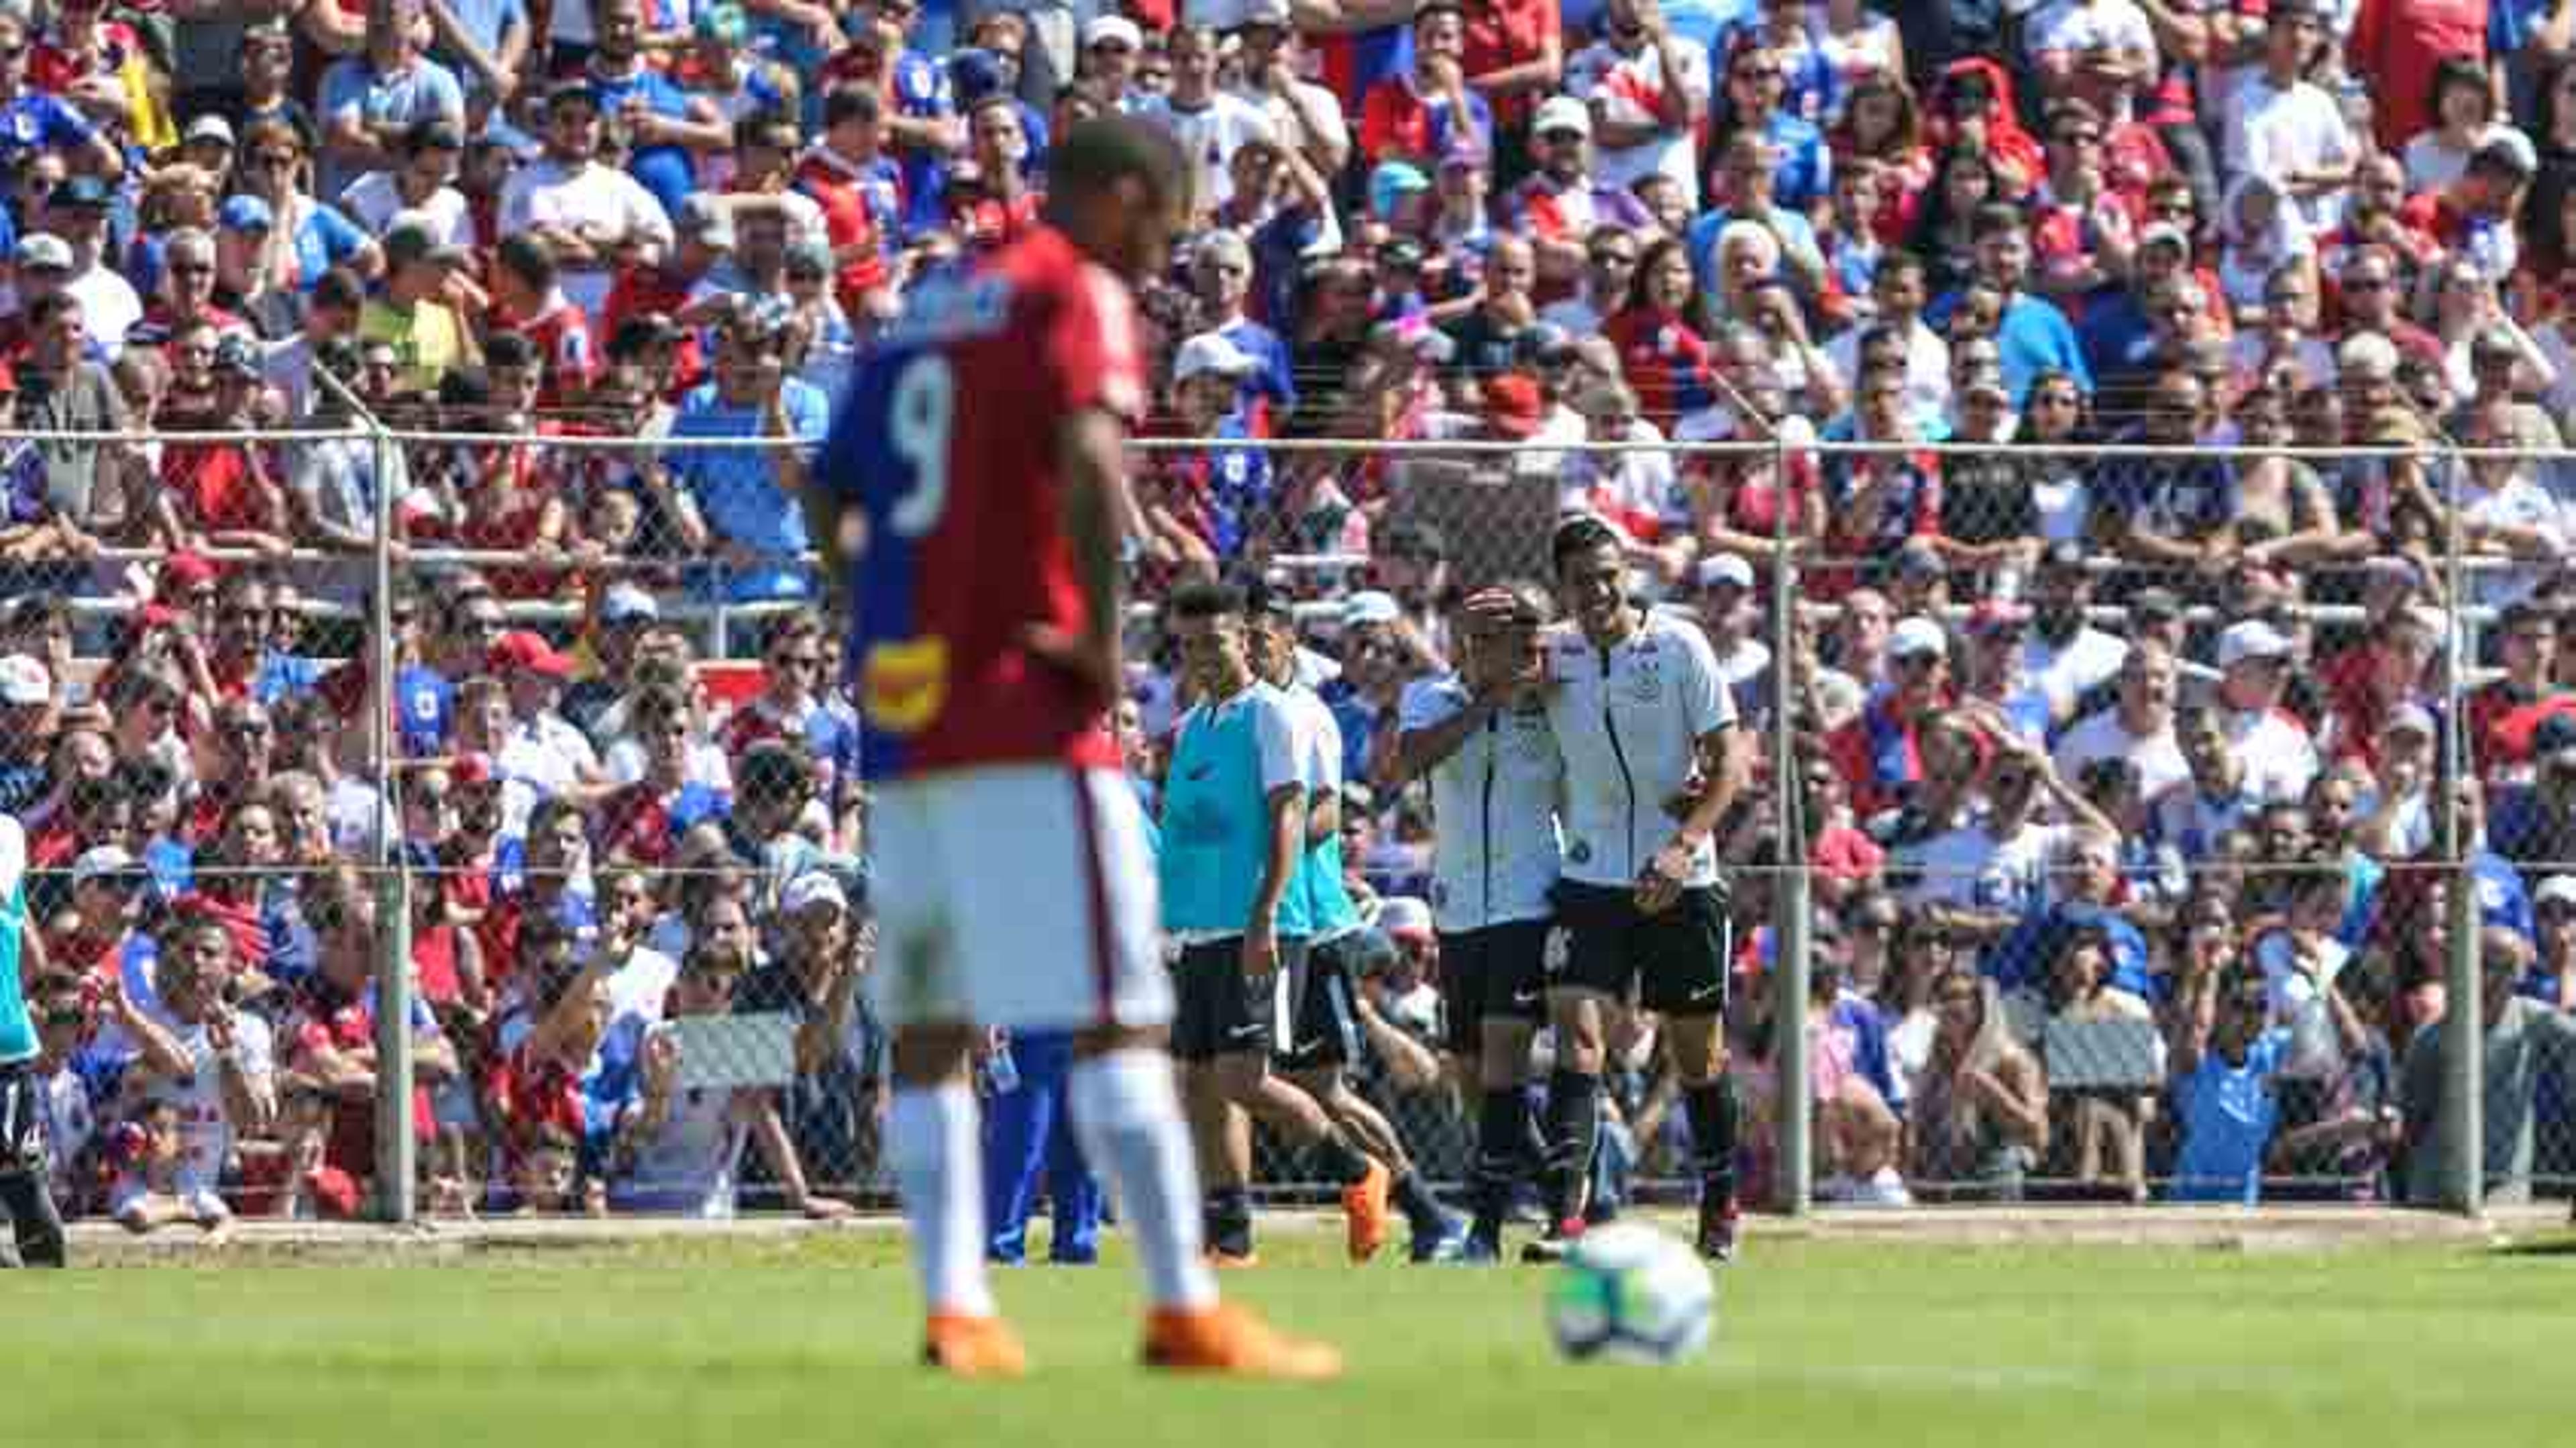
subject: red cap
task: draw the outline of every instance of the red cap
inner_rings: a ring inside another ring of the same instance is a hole
[[[1493,430],[1507,437],[1525,439],[1536,433],[1544,421],[1544,400],[1536,380],[1524,374],[1508,373],[1488,379],[1483,390],[1486,418]]]
[[[193,551],[174,552],[166,558],[158,576],[157,595],[167,601],[189,590],[213,583],[217,577],[217,569],[211,561]]]
[[[498,671],[527,670],[559,678],[568,677],[572,670],[572,662],[569,657],[553,648],[543,637],[531,631],[515,630],[502,635],[492,647],[487,657],[488,666]]]
[[[496,777],[491,756],[480,752],[468,752],[456,756],[450,768],[451,780],[458,786],[471,787],[490,783]]]

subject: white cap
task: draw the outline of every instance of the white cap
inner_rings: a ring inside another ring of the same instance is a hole
[[[1749,564],[1743,557],[1733,554],[1717,554],[1700,560],[1695,571],[1695,581],[1700,588],[1708,588],[1724,584],[1747,590],[1754,586],[1754,576]]]
[[[2141,252],[2160,243],[2170,243],[2188,254],[2191,249],[2190,237],[2184,229],[2172,222],[2158,222],[2149,225],[2140,232],[2135,248]]]
[[[1900,621],[1892,631],[1886,649],[1886,657],[1892,661],[1925,654],[1946,658],[1948,637],[1942,627],[1932,619],[1916,616]]]
[[[1588,139],[1592,134],[1590,111],[1583,102],[1570,96],[1560,95],[1550,98],[1538,108],[1530,134],[1538,136],[1554,131],[1570,130],[1578,132]]]
[[[67,241],[53,233],[35,232],[24,236],[18,241],[15,252],[16,264],[22,268],[46,268],[69,270],[74,266],[75,257]]]
[[[2263,620],[2249,619],[2232,624],[2220,633],[2217,644],[2218,665],[2224,670],[2246,660],[2269,660],[2286,658],[2295,650],[2292,640]]]
[[[1101,15],[1092,20],[1083,31],[1083,45],[1086,50],[1111,39],[1122,42],[1132,51],[1141,51],[1143,47],[1142,30],[1132,21],[1120,15]]]
[[[133,855],[120,847],[112,845],[100,845],[81,853],[74,862],[72,869],[72,882],[75,887],[103,877],[114,877],[136,869],[138,863]]]
[[[228,121],[220,114],[208,113],[199,116],[188,125],[183,134],[183,143],[191,143],[203,140],[219,141],[229,148],[235,144],[235,135]]]
[[[1376,921],[1376,928],[1391,936],[1428,936],[1434,929],[1432,912],[1425,900],[1410,896],[1395,896],[1383,900]]]
[[[1242,378],[1257,370],[1258,363],[1220,333],[1208,332],[1189,337],[1178,350],[1174,365],[1175,381],[1185,381],[1204,374],[1227,378]]]
[[[2436,723],[2432,714],[2421,705],[2410,703],[2399,706],[2389,713],[2382,727],[2384,733],[2409,732],[2432,738],[2436,733]]]
[[[781,906],[783,913],[792,915],[818,904],[826,904],[846,913],[848,908],[846,895],[839,883],[831,874],[820,870],[810,870],[791,879],[782,891]]]
[[[604,622],[613,623],[635,620],[657,620],[662,616],[657,600],[646,590],[633,584],[621,583],[607,589],[600,605],[600,617]]]
[[[35,706],[50,703],[53,692],[53,681],[47,668],[35,658],[23,653],[0,657],[0,704],[16,706]]]
[[[2554,902],[2576,907],[2576,876],[2560,874],[2544,879],[2533,893],[2534,908]]]
[[[1237,27],[1257,25],[1265,25],[1284,29],[1290,27],[1292,16],[1289,0],[1242,0],[1237,9],[1234,23]]]
[[[1401,617],[1401,607],[1391,594],[1377,590],[1365,590],[1353,594],[1345,601],[1343,619],[1344,625],[1386,625],[1394,623]]]

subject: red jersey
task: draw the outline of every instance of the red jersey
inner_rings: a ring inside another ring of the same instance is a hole
[[[1132,426],[1148,399],[1136,309],[1127,285],[1043,224],[972,272],[915,286],[905,313],[862,362],[823,457],[819,484],[866,510],[869,563],[856,580],[863,766],[870,777],[898,777],[1001,762],[1059,761],[1115,769],[1120,758],[1105,725],[1108,699],[1029,653],[1023,641],[1033,626],[1079,635],[1090,625],[1059,510],[1058,428],[1078,413],[1104,409]],[[1013,419],[1011,426],[957,426],[969,398],[977,415]]]
[[[557,291],[540,314],[525,320],[512,319],[496,309],[491,320],[496,328],[526,336],[542,357],[542,378],[537,407],[548,412],[564,409],[573,395],[586,391],[599,366],[599,353],[588,316]]]

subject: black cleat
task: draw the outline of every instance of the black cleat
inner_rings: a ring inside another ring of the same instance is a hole
[[[1583,1235],[1584,1223],[1580,1217],[1565,1219],[1548,1230],[1543,1235],[1524,1244],[1521,1250],[1521,1259],[1524,1263],[1545,1264],[1563,1261],[1573,1246]]]
[[[1732,1263],[1737,1257],[1740,1245],[1739,1214],[1733,1202],[1715,1202],[1704,1200],[1700,1208],[1697,1241],[1697,1249],[1705,1259],[1722,1265]]]

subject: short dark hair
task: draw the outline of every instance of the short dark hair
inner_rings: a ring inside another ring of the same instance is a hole
[[[853,120],[875,121],[882,116],[883,102],[875,89],[860,84],[845,84],[827,92],[823,112],[823,125],[827,130]]]
[[[1568,558],[1575,554],[1592,551],[1603,546],[1620,547],[1621,540],[1616,530],[1604,519],[1595,514],[1581,513],[1562,520],[1555,528],[1550,545],[1551,568],[1561,578]]]
[[[498,264],[512,272],[534,289],[543,290],[552,287],[558,275],[558,264],[551,248],[539,237],[531,233],[522,232],[505,237],[496,249],[495,258]]]
[[[1052,196],[1069,200],[1085,199],[1131,179],[1143,182],[1155,204],[1179,195],[1188,162],[1171,135],[1158,127],[1123,115],[1104,115],[1076,123],[1048,153],[1048,178]]]
[[[1201,581],[1182,585],[1173,591],[1168,604],[1172,615],[1176,619],[1244,618],[1248,610],[1248,602],[1243,589],[1230,583]]]
[[[1971,241],[1982,241],[1991,236],[2009,233],[2026,236],[2027,228],[2023,215],[2017,207],[2005,202],[1989,202],[1977,208],[1971,220]]]
[[[533,340],[523,333],[503,331],[494,333],[486,342],[484,352],[485,367],[533,368],[541,364],[542,356]]]

